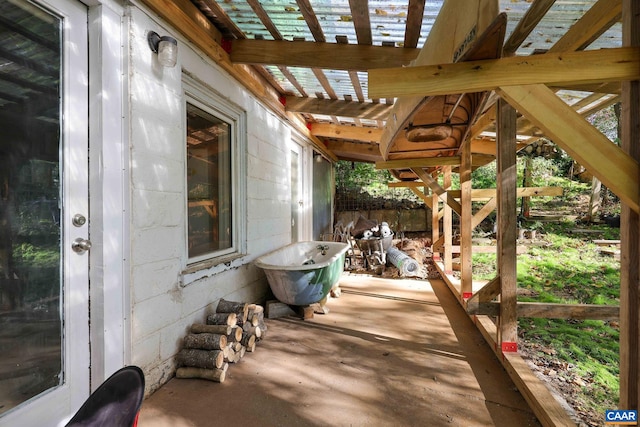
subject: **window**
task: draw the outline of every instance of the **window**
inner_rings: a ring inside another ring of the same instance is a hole
[[[186,96],[186,172],[188,248],[189,264],[224,257],[241,255],[244,250],[244,198],[245,191],[241,191],[246,181],[244,163],[244,137],[244,114],[233,106],[225,105],[212,94],[207,94],[202,87],[191,81]]]

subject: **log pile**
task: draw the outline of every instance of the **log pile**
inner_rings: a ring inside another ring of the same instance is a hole
[[[260,305],[229,301],[220,299],[215,313],[208,316],[205,324],[193,324],[188,335],[184,337],[183,348],[177,355],[177,378],[196,378],[205,379],[217,382],[224,382],[229,363],[237,363],[246,353],[255,351],[257,342],[264,339],[267,329],[264,319],[264,308]]]

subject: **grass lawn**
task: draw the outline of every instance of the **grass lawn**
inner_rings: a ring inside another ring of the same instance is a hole
[[[558,390],[587,425],[601,425],[605,409],[616,409],[619,395],[619,322],[594,320],[521,318],[518,325],[520,341],[523,352],[536,367],[536,371],[540,374]],[[596,239],[619,240],[619,229],[603,225],[579,226],[573,221],[561,222],[544,222],[535,240],[522,242],[527,244],[527,252],[517,257],[518,301],[619,305],[620,275],[620,264],[613,256],[602,254],[599,247],[592,241]],[[495,254],[477,254],[473,256],[474,279],[492,279],[495,275]]]

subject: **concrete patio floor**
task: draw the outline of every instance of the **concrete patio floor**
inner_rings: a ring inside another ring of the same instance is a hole
[[[341,278],[342,296],[327,303],[330,313],[306,321],[295,318],[267,319],[268,333],[254,353],[247,353],[239,363],[230,365],[224,383],[174,378],[143,402],[138,427],[234,426],[539,426],[537,419],[485,341],[442,281],[393,280],[346,274]]]

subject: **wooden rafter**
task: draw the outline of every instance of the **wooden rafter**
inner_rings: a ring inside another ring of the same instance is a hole
[[[405,35],[404,38],[404,48],[416,48],[420,35],[425,4],[425,0],[409,0],[407,15]]]
[[[286,110],[294,112],[302,112],[314,114],[333,115],[344,117],[358,117],[362,119],[379,120],[383,120],[389,113],[391,107],[385,104],[349,102],[338,100],[322,100],[311,98],[301,98],[289,95],[286,99]]]
[[[505,43],[503,49],[504,56],[512,56],[542,19],[550,8],[554,4],[556,0],[535,0],[524,15],[520,20],[508,39]]]
[[[377,144],[371,143],[363,143],[351,142],[343,140],[327,140],[326,145],[327,149],[334,153],[342,159],[349,161],[354,161],[374,163],[381,160],[382,158]]]
[[[378,46],[337,43],[321,43],[306,41],[234,40],[232,43],[231,60],[236,63],[281,65],[314,68],[365,71],[369,69],[408,65],[417,55],[420,49],[400,48]],[[341,58],[337,62],[336,58]]]
[[[322,123],[314,123],[311,127],[311,133],[316,136],[330,138],[336,138],[364,142],[373,142],[378,143],[382,130],[378,128],[328,124]]]
[[[369,12],[368,0],[349,0],[349,3],[351,11],[352,20],[355,28],[358,44],[363,45],[372,45],[372,36]]]
[[[622,0],[600,0],[590,8],[565,34],[561,39],[553,45],[549,52],[564,52],[575,51],[584,49],[588,46],[614,24],[620,20],[622,9]]]
[[[296,0],[297,5],[305,20],[313,36],[315,41],[320,42],[325,42],[326,40],[321,26],[314,12],[309,0]]]

